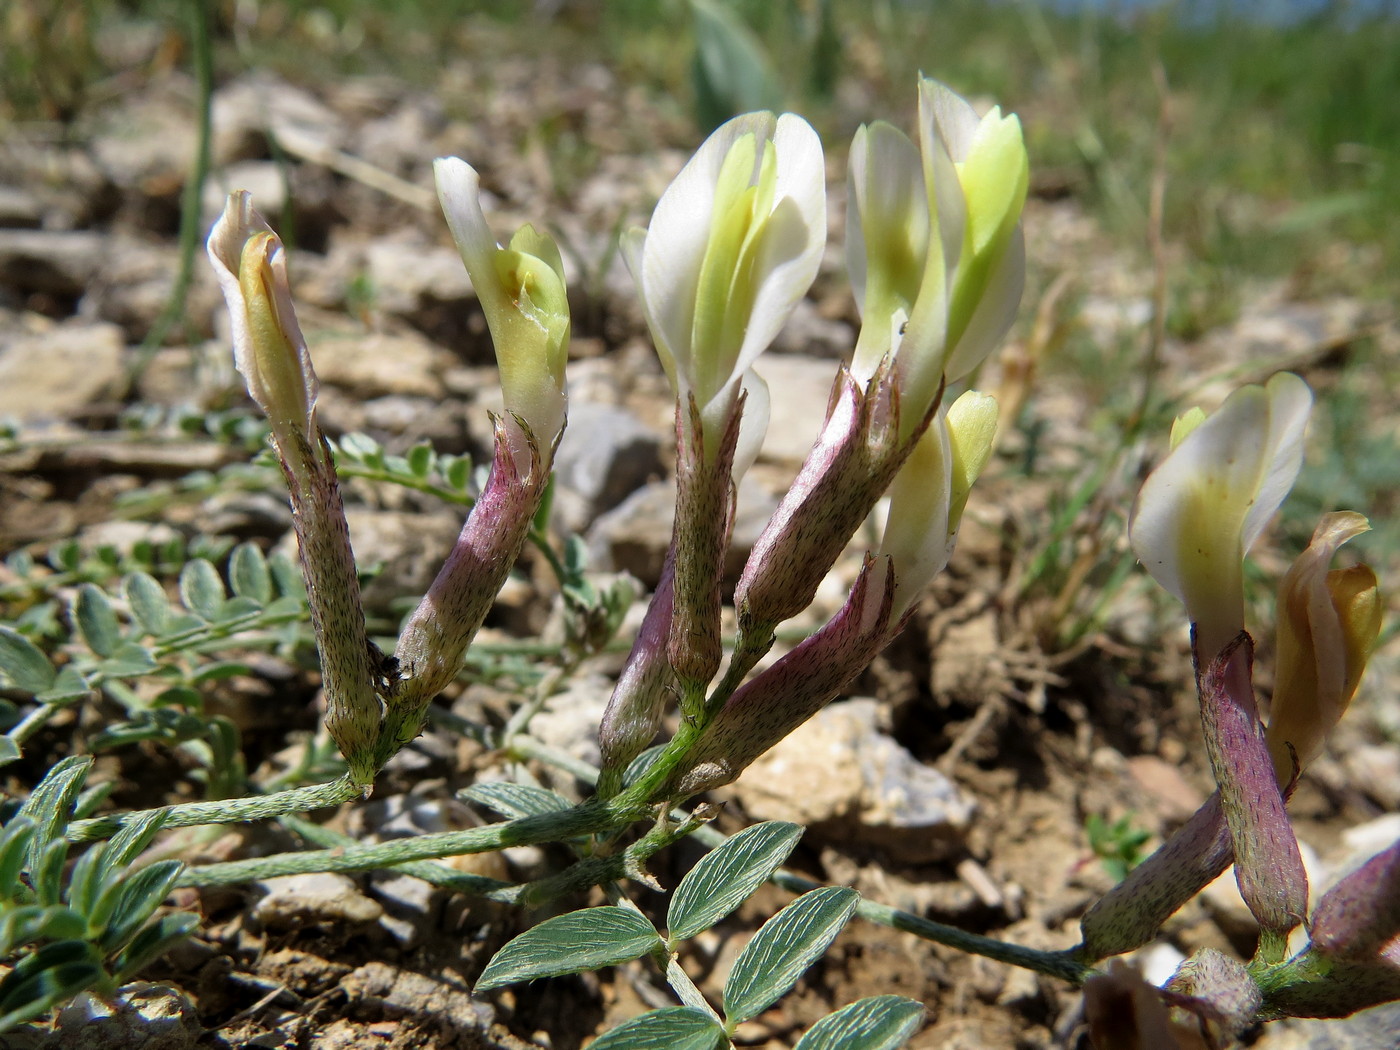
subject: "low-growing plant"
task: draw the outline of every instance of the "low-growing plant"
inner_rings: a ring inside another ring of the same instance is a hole
[[[225,575],[210,558],[187,557],[171,590],[148,569],[64,553],[49,575],[12,563],[30,620],[0,630],[0,664],[25,710],[0,743],[10,761],[58,710],[99,697],[125,714],[86,742],[90,751],[153,740],[197,753],[207,799],[139,812],[99,811],[79,793],[86,757],[59,762],[5,824],[0,870],[14,968],[0,983],[1,1028],[34,1016],[84,987],[107,991],[193,924],[188,917],[151,918],[169,888],[224,886],[295,873],[397,870],[464,893],[529,908],[598,886],[610,903],[561,913],[513,938],[486,963],[475,990],[649,959],[677,1003],[627,1021],[598,1040],[602,1048],[721,1047],[792,988],[853,916],[1084,987],[1090,1036],[1101,1049],[1148,1030],[1176,1045],[1226,1044],[1251,1025],[1282,1016],[1337,1016],[1400,997],[1400,915],[1395,910],[1399,842],[1312,904],[1285,802],[1352,698],[1380,628],[1379,581],[1367,566],[1330,570],[1337,547],[1369,527],[1359,513],[1327,513],[1279,588],[1274,701],[1266,728],[1257,714],[1244,589],[1244,557],[1298,475],[1312,391],[1288,372],[1237,390],[1210,416],[1196,408],[1176,419],[1170,452],[1142,486],[1126,528],[1133,554],[1183,606],[1190,621],[1205,749],[1218,791],[1150,857],[1129,825],[1100,826],[1097,840],[1125,877],[1082,916],[1082,943],[1063,952],[1033,949],[941,925],[779,869],[802,832],[790,823],[761,823],[724,842],[708,827],[714,807],[695,798],[726,784],[845,689],[905,627],[930,581],[949,564],[972,488],[992,454],[999,409],[992,396],[961,388],[1004,338],[1020,301],[1026,271],[1021,217],[1030,175],[1019,121],[995,108],[983,116],[941,83],[920,79],[918,141],[882,121],[859,128],[850,152],[846,260],[863,322],[849,363],[837,369],[820,437],[748,557],[734,593],[735,633],[722,634],[722,580],[739,485],[761,442],[772,395],[751,368],[808,291],[826,248],[825,164],[817,132],[795,114],[745,113],[720,125],[660,199],[648,228],[627,232],[621,245],[674,396],[677,444],[675,525],[666,564],[598,728],[602,765],[593,769],[532,739],[529,723],[582,660],[611,641],[634,597],[629,583],[591,578],[577,540],[556,548],[548,535],[552,461],[567,419],[564,371],[572,325],[560,249],[529,225],[500,244],[486,222],[476,170],[455,157],[435,163],[438,194],[495,342],[504,396],[489,467],[417,447],[398,457],[361,435],[328,442],[317,419],[318,381],[292,305],[284,246],[242,193],[233,194],[207,245],[233,321],[235,364],[268,422],[272,449],[290,495],[304,587],[288,561],[246,544],[231,549]],[[562,641],[515,665],[517,703],[499,724],[452,723],[504,758],[552,761],[595,788],[581,803],[530,784],[475,784],[464,798],[505,818],[488,826],[362,843],[296,815],[358,800],[422,730],[436,696],[457,681],[493,601],[528,543],[554,570],[565,620]],[[344,476],[401,486],[469,508],[461,534],[427,593],[384,648],[370,635],[338,485]],[[318,652],[328,732],[344,765],[334,779],[305,781],[333,764],[319,745],[277,783],[249,784],[233,726],[204,710],[201,691],[219,677],[251,670],[228,652],[268,646],[292,654],[305,636],[305,614]],[[1231,865],[1262,935],[1249,963],[1201,951],[1160,991],[1102,961],[1148,944],[1169,917]],[[277,817],[315,848],[180,867],[173,859],[132,867],[162,830]],[[765,879],[798,894],[742,947],[714,1004],[686,971],[684,946],[736,909]],[[913,1033],[922,1005],[879,995],[845,1006],[809,1027],[798,1047],[894,1047]],[[771,664],[779,625],[810,608],[825,577],[886,496],[889,504],[839,612]],[[560,844],[574,859],[536,880],[515,884],[450,869],[436,859],[535,844]],[[631,900],[629,887],[657,888],[651,858],[687,836],[714,847],[672,892],[663,931]],[[62,881],[71,844],[85,850]],[[1306,945],[1289,940],[1309,916]]]

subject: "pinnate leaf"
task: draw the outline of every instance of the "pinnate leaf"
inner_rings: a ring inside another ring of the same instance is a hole
[[[508,942],[491,960],[476,985],[478,992],[512,983],[597,969],[635,959],[662,945],[659,935],[645,918],[633,911],[613,906],[585,909],[549,919]]]
[[[905,1042],[918,1026],[924,1014],[924,1006],[917,1001],[896,995],[881,995],[860,1000],[818,1020],[800,1039],[794,1050],[845,1050],[856,1046],[864,1050],[894,1050]]]
[[[668,914],[669,937],[672,944],[689,938],[709,928],[733,911],[764,882],[792,851],[804,831],[799,825],[783,822],[765,822],[744,830],[702,858],[682,880],[671,899]]]
[[[752,1019],[788,991],[837,936],[856,908],[860,896],[854,890],[840,887],[825,887],[800,896],[763,925],[739,955],[724,988],[725,1016],[731,1024]]]

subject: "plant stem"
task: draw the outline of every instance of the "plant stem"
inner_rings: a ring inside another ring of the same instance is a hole
[[[161,807],[167,815],[166,829],[207,824],[241,823],[334,806],[361,796],[363,791],[344,776],[332,782],[295,788],[272,794],[245,798],[208,801]],[[74,843],[110,837],[135,818],[144,816],[154,811],[148,810],[75,821],[68,827],[67,838]]]
[[[862,898],[855,912],[867,920],[972,954],[1053,976],[1077,986],[1097,971],[1073,958],[1070,952],[1046,952],[975,934]],[[770,878],[776,885],[796,893],[804,893],[821,888],[822,884],[780,869]]]
[[[35,709],[31,711],[4,735],[18,747],[22,745],[57,713],[59,706],[54,704],[40,703]]]
[[[418,861],[398,865],[393,871],[422,879],[437,887],[511,904],[517,900],[523,887],[487,877],[457,871],[449,867],[429,861]],[[353,838],[297,816],[283,816],[279,822],[300,837],[316,845],[328,848],[340,848],[357,843]]]
[[[512,846],[540,844],[615,829],[644,815],[644,810],[625,811],[615,806],[587,803],[564,812],[524,817],[504,823],[375,844],[362,844],[191,867],[182,874],[177,885],[188,886],[221,885],[253,881],[281,875],[317,872],[354,872],[394,866],[407,862],[498,850]]]

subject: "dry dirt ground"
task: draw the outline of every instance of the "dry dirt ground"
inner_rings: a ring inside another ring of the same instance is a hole
[[[1133,254],[1116,249],[1063,187],[1036,185],[1026,218],[1033,268],[1022,324],[982,384],[1014,397],[1028,368],[1037,378],[991,472],[975,493],[957,557],[907,631],[855,684],[849,704],[726,793],[722,829],[780,816],[809,825],[791,868],[937,920],[1040,948],[1072,946],[1081,912],[1111,881],[1085,836],[1086,819],[1128,815],[1157,842],[1208,795],[1183,628],[1139,579],[1120,584],[1081,636],[1065,642],[1060,628],[1090,611],[1099,567],[1118,558],[1134,481],[1164,442],[1129,448],[1063,537],[1056,573],[1035,575],[1058,509],[1116,440],[1102,431],[1112,376],[1053,356],[1069,340],[1110,362],[1143,342],[1154,274]],[[639,223],[696,140],[680,118],[601,66],[516,57],[483,38],[482,53],[444,69],[431,93],[376,76],[309,88],[250,73],[218,85],[208,217],[227,188],[251,188],[262,211],[292,234],[294,286],[324,386],[321,420],[333,436],[364,430],[395,451],[427,438],[445,452],[482,451],[493,380],[485,332],[431,196],[430,158],[457,153],[481,167],[497,230],[536,220],[560,234],[575,291],[574,402],[629,416],[645,435],[620,492],[582,492],[567,511],[600,560],[648,580],[667,535],[643,502],[603,529],[596,519],[667,473],[668,403],[624,269],[609,247],[619,225]],[[123,519],[116,497],[248,456],[241,448],[166,425],[178,412],[241,408],[213,282],[202,259],[179,327],[129,386],[129,370],[172,285],[179,198],[194,143],[192,83],[169,70],[119,92],[83,116],[66,142],[43,126],[13,126],[0,141],[0,409],[20,423],[19,438],[0,459],[0,550],[43,550],[70,536],[90,547],[179,532],[285,545],[288,521],[274,493],[205,492]],[[187,995],[188,1009],[150,989],[152,1042],[122,1042],[108,1029],[101,1045],[339,1048],[580,1047],[599,1031],[667,999],[663,984],[641,965],[471,997],[472,982],[496,947],[534,918],[403,879],[374,878],[182,893],[176,903],[202,915],[201,932],[146,975]],[[1059,983],[855,921],[794,992],[738,1033],[743,1046],[786,1048],[818,1016],[862,996],[896,991],[928,1004],[915,1049],[1077,1046],[1078,994]],[[1369,305],[1348,299],[1300,300],[1286,284],[1246,288],[1238,321],[1162,350],[1160,396],[1217,397],[1231,383],[1294,367],[1326,395],[1362,337],[1400,346]],[[1346,853],[1345,833],[1400,805],[1392,642],[1349,724],[1292,802],[1301,837],[1322,865]],[[855,315],[840,270],[842,148],[832,144],[833,249],[815,290],[777,350],[786,379],[808,393],[775,422],[779,442],[755,471],[758,508],[793,472],[835,359],[853,342]],[[505,775],[491,755],[439,724],[391,765],[370,802],[316,817],[360,837],[464,826],[485,818],[452,797],[477,777]],[[348,486],[360,560],[385,566],[369,596],[384,619],[391,599],[420,592],[455,528],[455,512],[378,487]],[[218,707],[241,725],[250,771],[275,772],[316,722],[315,675],[285,663],[219,686]],[[116,782],[113,804],[132,808],[197,796],[188,760],[168,749],[136,745],[101,757],[96,775]],[[1249,956],[1254,929],[1226,884],[1171,920],[1157,959],[1206,945]],[[584,667],[542,720],[541,737],[587,758],[590,727],[620,659],[610,655]],[[24,792],[56,757],[81,747],[115,710],[101,700],[54,721],[7,772],[7,791]],[[789,898],[770,886],[686,956],[686,966],[712,995],[748,933]],[[555,599],[541,565],[529,560],[491,620],[490,641],[529,637],[547,625]],[[255,826],[185,839],[188,860],[225,859],[296,847],[288,831]],[[1369,1027],[1285,1025],[1257,1037],[1259,1046],[1393,1046],[1384,1018]],[[900,791],[933,791],[912,828],[858,767],[868,739],[880,739]],[[561,851],[532,849],[471,862],[489,874],[525,878],[564,863]],[[469,718],[501,719],[501,692],[467,683],[441,704]],[[699,855],[687,845],[660,856],[654,874],[669,888]],[[1260,562],[1271,579],[1290,555],[1266,545]],[[573,781],[540,767],[529,773],[577,795]],[[636,900],[662,917],[664,898],[637,887]],[[144,410],[150,425],[123,433],[121,422]],[[1071,287],[1046,303],[1061,274]]]

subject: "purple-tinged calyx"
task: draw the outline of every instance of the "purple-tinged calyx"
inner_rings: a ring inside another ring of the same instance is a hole
[[[1198,673],[1198,690],[1206,746],[1233,844],[1237,879],[1242,897],[1262,927],[1260,950],[1272,961],[1280,961],[1290,931],[1302,922],[1307,910],[1308,888],[1307,876],[1260,723],[1252,683],[1252,640],[1243,632]]]
[[[889,641],[894,581],[888,558],[869,556],[843,608],[823,627],[737,690],[718,712],[657,798],[680,799],[731,782],[753,761],[837,696]]]
[[[541,450],[522,419],[511,421],[531,438],[525,446],[533,455],[522,472],[518,447],[509,434],[507,420],[495,419],[495,451],[489,476],[459,535],[451,553],[401,633],[394,654],[398,662],[399,681],[389,699],[390,707],[422,708],[454,679],[461,667],[467,647],[484,620],[528,538],[533,519],[548,484],[549,474],[541,465]]]

